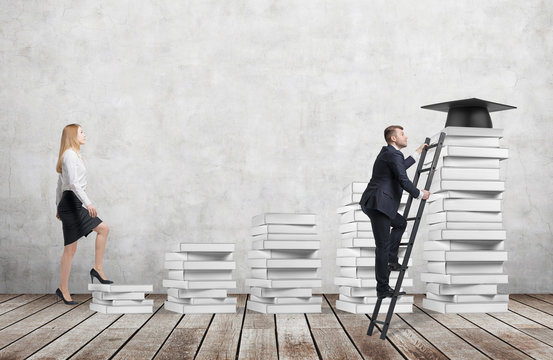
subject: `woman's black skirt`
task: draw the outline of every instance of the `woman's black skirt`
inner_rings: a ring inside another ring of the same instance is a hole
[[[83,236],[86,236],[91,233],[93,229],[97,227],[103,221],[98,217],[92,218],[89,214],[88,210],[82,206],[82,202],[78,198],[73,192],[68,190],[63,192],[62,197],[57,207],[58,215],[62,222],[63,226],[64,244],[65,246],[73,243]]]

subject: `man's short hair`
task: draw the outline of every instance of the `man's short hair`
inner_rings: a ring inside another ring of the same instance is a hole
[[[390,144],[391,140],[391,137],[396,135],[396,130],[398,129],[403,130],[403,127],[398,125],[390,125],[392,126],[388,126],[384,131],[384,136],[387,143]]]

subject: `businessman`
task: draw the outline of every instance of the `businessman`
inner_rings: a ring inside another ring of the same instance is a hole
[[[376,244],[375,257],[375,269],[377,284],[377,294],[378,298],[392,297],[394,289],[389,286],[389,277],[390,271],[398,271],[401,267],[398,261],[398,252],[401,239],[407,225],[406,219],[397,212],[404,189],[416,199],[428,199],[431,192],[417,189],[407,176],[406,170],[418,160],[423,149],[427,144],[421,145],[414,154],[405,159],[400,150],[407,146],[407,137],[400,125],[388,126],[384,131],[384,136],[388,145],[383,147],[376,159],[373,168],[372,177],[363,194],[360,203],[361,209],[370,219]]]

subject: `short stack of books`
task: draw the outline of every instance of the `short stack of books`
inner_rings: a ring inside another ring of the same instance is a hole
[[[355,314],[372,313],[377,300],[375,270],[375,243],[370,220],[362,211],[358,203],[368,183],[354,182],[343,189],[343,206],[338,209],[341,219],[340,231],[341,235],[341,247],[337,251],[336,264],[340,267],[339,276],[335,277],[335,284],[339,286],[339,298],[336,302],[336,307],[341,310]],[[412,312],[413,296],[399,296],[394,312],[401,313]],[[389,286],[394,287],[398,276],[400,272],[390,272]],[[383,299],[379,312],[387,312],[390,299]],[[408,276],[407,271],[402,285],[406,287],[413,286],[413,281]],[[408,197],[404,194],[401,201],[399,212],[402,213]],[[398,261],[403,262],[402,255],[404,248],[400,248]],[[409,234],[407,230],[404,234],[403,239],[409,239]]]
[[[508,158],[508,150],[500,146],[500,139],[503,133],[503,129],[466,127],[448,127],[443,130],[446,134],[444,144],[430,190],[432,194],[427,207],[428,237],[424,244],[424,259],[428,261],[426,272],[421,274],[421,280],[427,283],[427,295],[423,302],[424,308],[444,313],[475,312],[502,312],[508,309],[508,295],[498,295],[497,285],[508,283],[508,276],[504,273],[503,264],[508,259],[504,246],[507,232],[503,229],[501,206],[504,183],[500,174],[500,161]],[[426,159],[432,159],[433,151],[428,152]]]
[[[163,279],[163,286],[167,288],[168,297],[164,305],[167,310],[179,313],[236,313],[236,297],[227,297],[227,290],[236,288],[236,283],[232,278],[232,271],[236,268],[233,256],[236,244],[230,243],[181,243],[175,252],[166,253],[164,266],[167,271],[167,279]]]
[[[149,313],[153,313],[153,300],[149,299],[145,299],[145,293],[153,291],[153,285],[130,285],[108,284],[88,284],[88,290],[92,292],[92,301],[90,304],[90,310],[105,314]]]
[[[317,271],[321,266],[321,261],[319,257],[320,241],[317,234],[315,214],[283,213],[266,213],[253,217],[252,222],[252,249],[248,254],[248,261],[251,267],[251,278],[246,280],[246,285],[251,287],[250,298],[247,304],[247,309],[263,313],[314,313],[321,312],[322,297],[318,296],[314,297],[312,293],[313,288],[319,288],[323,285]]]

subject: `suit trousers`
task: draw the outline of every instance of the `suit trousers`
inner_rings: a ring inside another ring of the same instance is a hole
[[[389,276],[388,263],[398,263],[398,256],[399,244],[407,226],[407,222],[401,214],[397,213],[395,217],[391,219],[386,215],[378,210],[362,207],[363,212],[370,218],[376,246],[375,253],[375,272],[377,284],[377,292],[387,291],[389,282]]]

